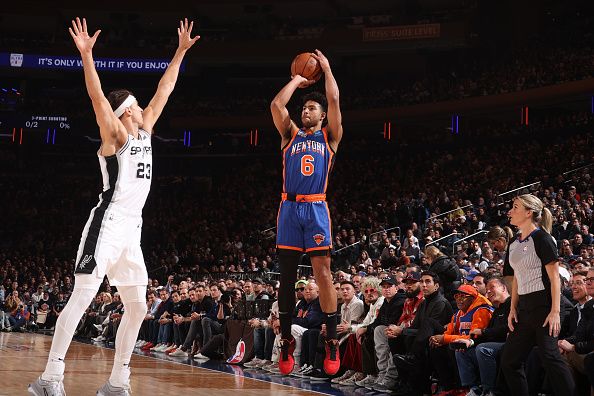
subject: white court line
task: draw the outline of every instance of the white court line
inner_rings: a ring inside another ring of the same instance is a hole
[[[168,360],[160,358],[154,356],[150,356],[139,354],[133,351],[133,354],[142,358],[146,358],[171,363],[188,367],[201,369],[229,375],[234,377],[238,376],[235,374],[226,372],[218,370],[202,367],[191,365],[173,360]],[[323,395],[332,395],[332,394],[311,390],[305,389],[290,385],[287,385],[261,379],[249,377],[242,375],[244,378],[261,382],[287,387],[298,390]],[[83,345],[92,346],[100,348],[114,351],[114,348],[110,348],[103,346],[94,344],[90,344],[79,341],[74,340],[71,342],[76,342]]]

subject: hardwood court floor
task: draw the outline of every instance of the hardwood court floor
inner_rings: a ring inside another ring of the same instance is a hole
[[[155,394],[223,396],[237,394],[249,396],[254,395],[315,395],[319,393],[309,391],[289,386],[248,378],[242,375],[236,375],[134,354],[131,361],[132,372],[131,383],[133,395],[141,396]],[[35,380],[44,369],[51,344],[51,336],[29,333],[0,333],[0,395],[7,396],[27,395],[27,384]],[[103,348],[74,341],[71,345],[66,358],[65,389],[68,396],[95,395],[96,390],[109,378],[114,353],[112,349]]]

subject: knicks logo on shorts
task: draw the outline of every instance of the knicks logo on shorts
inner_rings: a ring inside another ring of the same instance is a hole
[[[314,235],[313,238],[317,245],[319,246],[325,239],[325,235],[321,234],[317,233],[319,234]]]

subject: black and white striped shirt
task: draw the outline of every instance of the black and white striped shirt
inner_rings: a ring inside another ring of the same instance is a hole
[[[508,252],[505,259],[505,266],[508,271],[503,275],[515,275],[517,282],[517,291],[519,296],[545,290],[550,293],[550,281],[545,267],[546,265],[557,261],[558,257],[556,244],[552,236],[545,231],[537,228],[522,241],[518,235],[513,239],[508,248]]]

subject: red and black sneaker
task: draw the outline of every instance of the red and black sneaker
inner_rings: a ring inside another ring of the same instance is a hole
[[[279,370],[282,375],[286,375],[290,374],[293,370],[295,363],[293,355],[295,348],[295,341],[292,336],[290,340],[284,339],[280,339],[280,353],[278,365]]]
[[[323,364],[325,373],[331,376],[336,374],[340,368],[340,364],[339,347],[338,340],[334,339],[326,341],[325,348],[325,356]]]

